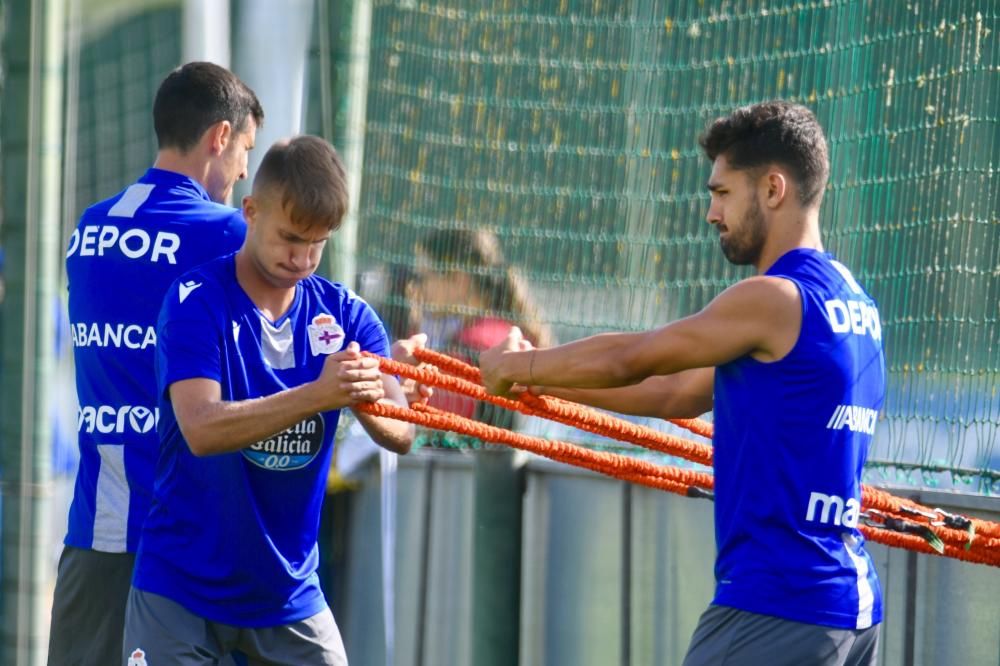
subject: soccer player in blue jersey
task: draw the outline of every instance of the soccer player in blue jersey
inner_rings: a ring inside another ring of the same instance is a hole
[[[712,197],[706,220],[718,231],[722,252],[731,263],[755,267],[757,274],[724,290],[702,311],[649,332],[598,335],[550,349],[530,350],[515,330],[504,343],[480,355],[485,384],[493,393],[505,393],[515,383],[535,386],[534,390],[621,412],[669,418],[694,417],[714,408],[715,524],[717,546],[715,598],[699,622],[684,662],[686,666],[754,664],[862,665],[875,663],[882,606],[879,582],[858,528],[862,470],[884,394],[885,376],[879,315],[875,304],[843,264],[822,249],[818,211],[829,172],[828,149],[821,127],[807,108],[778,100],[744,107],[711,123],[700,142],[713,167],[707,185]]]
[[[162,81],[154,100],[153,119],[159,147],[154,165],[134,185],[86,209],[69,241],[66,262],[69,286],[69,308],[76,372],[80,461],[59,569],[52,612],[49,664],[113,664],[120,660],[125,608],[140,531],[150,503],[158,444],[156,425],[158,420],[154,368],[157,316],[167,288],[180,274],[200,264],[240,248],[246,231],[240,210],[225,205],[235,181],[246,177],[247,158],[264,115],[255,93],[230,71],[213,64],[194,62],[174,70]]]
[[[319,137],[301,136],[274,145],[263,158],[243,208],[249,231],[240,252],[212,261],[180,277],[166,294],[158,325],[157,365],[160,448],[152,507],[144,525],[126,617],[124,658],[153,664],[213,664],[236,648],[256,664],[347,664],[339,631],[322,593],[317,575],[319,518],[340,410],[362,402],[385,400],[404,407],[407,401],[395,377],[381,374],[376,359],[360,355],[360,349],[388,357],[390,347],[382,322],[370,306],[349,289],[313,275],[330,234],[339,227],[348,206],[344,169],[333,147]],[[358,419],[378,445],[405,454],[413,443],[413,425],[356,412]]]

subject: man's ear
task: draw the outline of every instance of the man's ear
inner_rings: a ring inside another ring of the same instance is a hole
[[[782,203],[791,193],[790,183],[784,173],[776,169],[771,169],[765,175],[762,184],[764,199],[767,207],[773,209],[778,208]]]
[[[249,226],[253,226],[258,210],[258,205],[252,195],[245,195],[242,200],[242,205],[243,215],[245,220]]]
[[[227,120],[223,120],[209,127],[206,131],[206,135],[210,152],[214,155],[221,154],[225,149],[232,138],[232,124]]]

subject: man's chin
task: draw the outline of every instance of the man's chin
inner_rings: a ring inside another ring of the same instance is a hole
[[[756,258],[750,256],[746,253],[741,253],[736,249],[726,245],[725,243],[720,241],[720,245],[724,256],[731,264],[739,266],[751,265],[755,263]]]
[[[273,275],[268,275],[268,282],[274,287],[280,289],[292,289],[304,278],[280,277]]]

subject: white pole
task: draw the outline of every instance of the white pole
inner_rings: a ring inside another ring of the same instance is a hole
[[[255,91],[264,109],[265,117],[263,128],[257,133],[256,148],[250,154],[248,171],[251,181],[265,153],[274,142],[301,132],[308,46],[310,42],[313,14],[313,0],[286,0],[280,3],[269,0],[243,0],[240,9],[239,39],[235,42],[233,70]],[[249,183],[243,182],[238,189],[240,194],[249,193]]]
[[[229,0],[185,0],[183,5],[182,42],[182,56],[184,62],[201,61],[211,62],[224,67],[229,67],[231,54],[230,43],[230,15]]]

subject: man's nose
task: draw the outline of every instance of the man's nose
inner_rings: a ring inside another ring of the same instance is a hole
[[[294,268],[300,270],[308,265],[309,261],[309,246],[302,244],[296,244],[292,246],[290,257],[290,262]]]
[[[714,204],[709,206],[709,208],[706,214],[705,218],[708,223],[713,225],[721,222],[722,217],[720,212]]]

